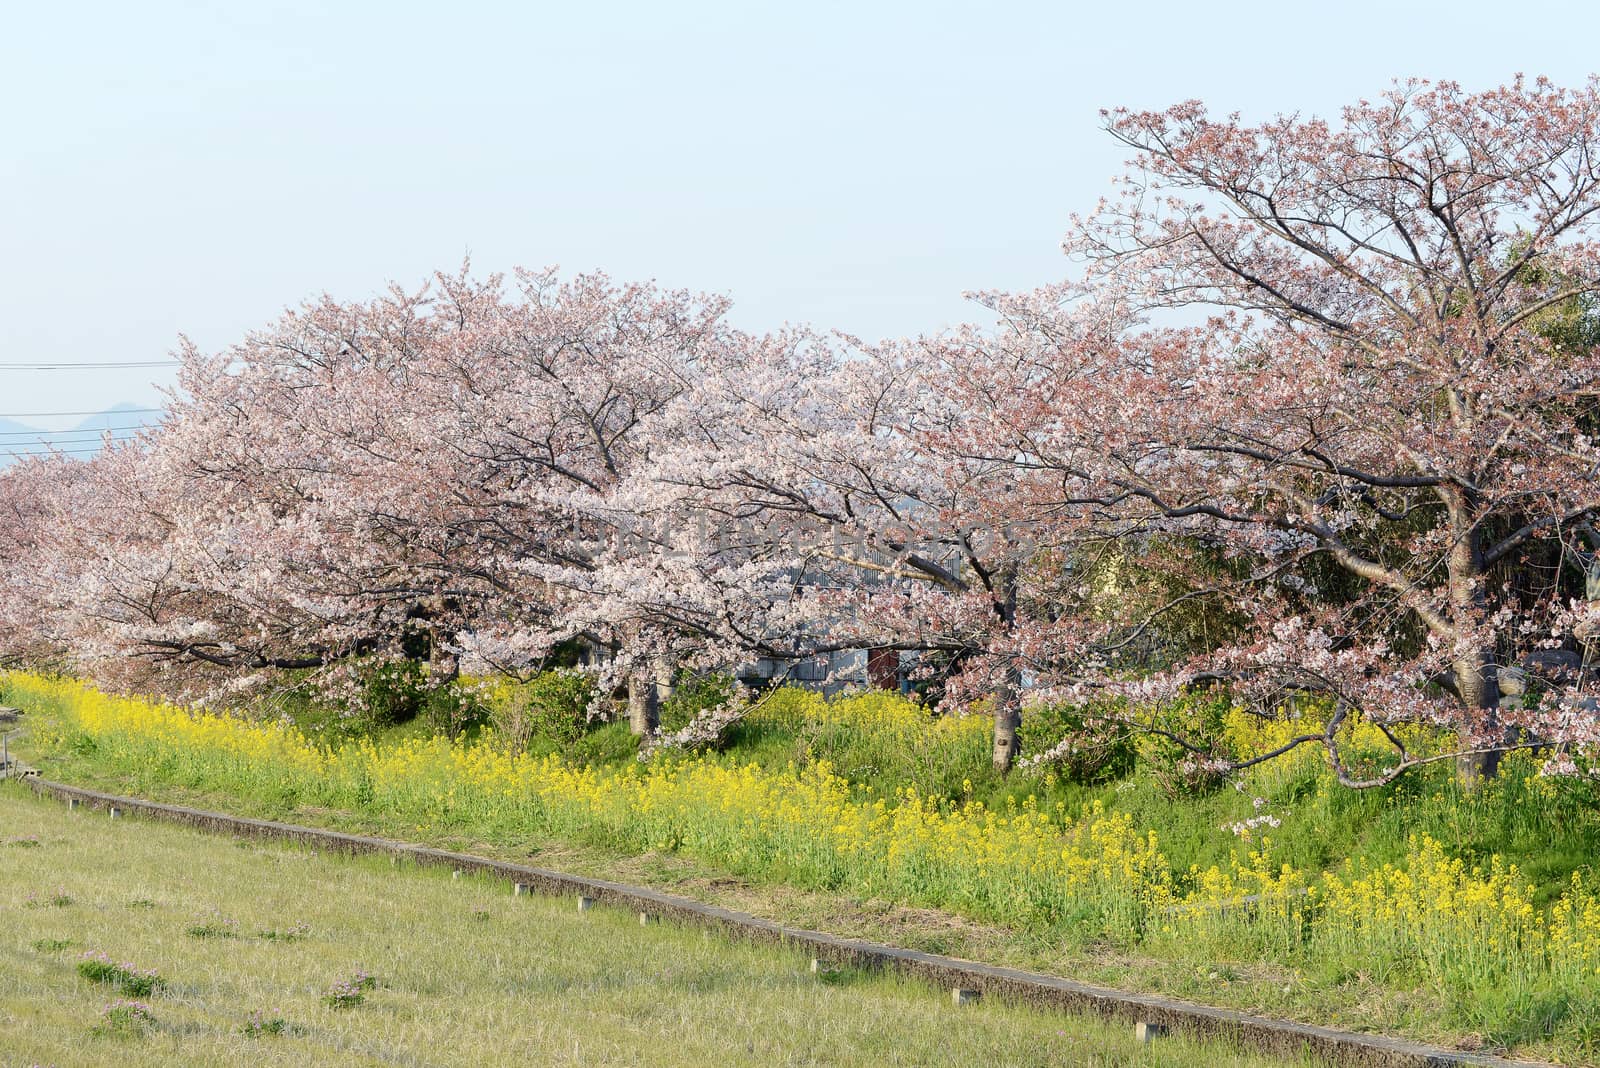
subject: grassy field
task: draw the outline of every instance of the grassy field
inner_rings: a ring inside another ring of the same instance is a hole
[[[992,1002],[954,1009],[943,991],[890,976],[852,973],[818,979],[798,953],[743,944],[668,924],[641,928],[632,914],[601,908],[579,916],[569,900],[512,897],[502,883],[377,860],[331,857],[292,847],[215,838],[185,829],[65,809],[7,784],[0,802],[0,1065],[210,1064],[451,1065],[471,1064],[834,1065],[1194,1065],[1241,1068],[1285,1063],[1179,1038],[1140,1047],[1125,1028]],[[88,978],[99,953],[157,978],[155,990],[129,998],[113,983]]]

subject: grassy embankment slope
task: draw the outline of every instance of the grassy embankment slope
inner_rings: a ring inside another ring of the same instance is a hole
[[[943,991],[881,974],[812,975],[798,952],[732,942],[668,924],[641,928],[630,914],[600,908],[579,916],[567,900],[510,897],[503,884],[367,859],[320,856],[303,849],[222,839],[179,828],[72,812],[7,785],[0,797],[0,1063],[57,1065],[364,1064],[939,1065],[989,1064],[1182,1065],[1252,1068],[1283,1063],[1179,1038],[1155,1048],[1136,1045],[1127,1029],[994,1002],[953,1009]],[[134,999],[79,973],[86,952],[159,976],[160,986]],[[335,985],[364,973],[375,979],[350,1005],[330,1004]]]

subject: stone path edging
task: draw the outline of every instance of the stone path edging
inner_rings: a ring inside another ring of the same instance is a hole
[[[316,845],[352,854],[378,854],[506,878],[511,884],[550,895],[569,895],[620,905],[649,916],[712,927],[730,935],[806,948],[822,962],[869,967],[890,967],[947,988],[973,990],[1010,1000],[1235,1042],[1257,1050],[1292,1057],[1308,1051],[1341,1065],[1377,1068],[1444,1068],[1448,1066],[1527,1066],[1539,1063],[1452,1051],[1404,1039],[1358,1033],[1259,1016],[1161,996],[1125,992],[1040,973],[992,965],[787,926],[755,916],[650,889],[384,839],[242,817],[102,793],[34,777],[22,780],[37,793],[99,809],[114,809],[117,816],[136,814],[216,832]]]

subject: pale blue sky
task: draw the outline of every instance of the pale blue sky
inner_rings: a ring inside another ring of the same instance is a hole
[[[1295,110],[1325,114],[1402,76],[1448,77],[1482,89],[1522,71],[1577,85],[1593,70],[1599,17],[1583,3],[866,3],[336,3],[332,2],[6,4],[0,40],[0,243],[0,362],[162,360],[180,331],[219,349],[313,292],[363,297],[393,277],[409,284],[470,252],[480,271],[553,264],[732,295],[736,323],[759,329],[799,320],[873,337],[938,329],[968,315],[963,289],[1031,287],[1067,272],[1058,244],[1070,213],[1091,207],[1124,155],[1098,127],[1101,106],[1162,106],[1191,97],[1254,117]],[[0,415],[156,402],[166,370],[0,372]]]

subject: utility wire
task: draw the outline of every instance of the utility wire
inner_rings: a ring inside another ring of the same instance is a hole
[[[103,439],[99,437],[90,437],[55,441],[16,441],[0,442],[0,449],[50,449],[62,446],[84,447],[100,443]],[[136,436],[112,437],[112,442],[124,442],[136,440]]]
[[[65,451],[76,449],[96,447],[104,443],[105,439],[99,436],[85,437],[50,441],[44,440],[0,441],[0,451],[14,454],[19,450],[25,450],[37,455],[46,455],[53,451],[63,451],[62,446],[68,447]],[[138,440],[138,434],[137,435],[112,436],[109,441],[114,444],[132,442]]]
[[[78,443],[67,443],[68,447],[63,448],[47,444],[39,448],[30,443],[21,444],[0,444],[0,457],[46,457],[59,454],[69,455],[97,453],[103,451],[103,446]],[[136,439],[115,439],[111,444],[123,444],[131,442]]]
[[[79,457],[97,455],[104,451],[100,449],[61,449],[52,451],[25,452],[0,450],[0,460],[10,459],[19,460],[34,458],[46,458],[57,456]]]
[[[0,438],[51,438],[66,435],[80,435],[89,434],[98,435],[107,432],[132,431],[155,428],[158,424],[133,424],[113,427],[79,427],[56,431],[32,430],[0,431]]]
[[[50,441],[44,440],[29,440],[0,442],[0,449],[12,450],[21,449],[31,449],[43,452],[64,446],[77,447],[86,447],[99,444],[104,440],[99,437],[83,437]],[[113,437],[109,439],[114,443],[128,442],[137,440],[137,436],[129,436]]]
[[[54,443],[74,437],[84,440],[99,440],[109,432],[114,437],[123,437],[130,438],[136,436],[139,431],[159,428],[153,427],[131,427],[119,429],[125,432],[120,434],[109,430],[84,430],[64,431],[54,435],[43,435],[36,433],[20,434],[22,440],[10,441],[0,441],[0,445],[26,444],[30,440],[37,440],[45,444]]]
[[[34,371],[88,369],[106,370],[111,369],[131,369],[180,366],[181,361],[162,361],[98,362],[58,363],[0,363],[0,370],[23,370]]]
[[[166,408],[117,408],[109,411],[31,412],[6,413],[0,412],[0,418],[44,418],[82,416],[115,416],[127,414],[163,412]]]

